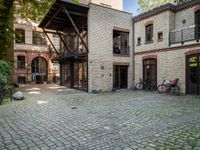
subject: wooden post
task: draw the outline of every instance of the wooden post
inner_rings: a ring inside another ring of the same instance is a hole
[[[88,48],[87,45],[81,36],[78,29],[70,15],[68,11],[64,6],[63,9],[69,19],[77,34],[81,40],[81,41],[86,49],[87,53],[88,52]]]

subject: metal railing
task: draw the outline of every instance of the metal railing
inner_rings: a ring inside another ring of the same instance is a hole
[[[128,46],[124,46],[124,47],[120,49],[118,48],[114,48],[113,46],[113,54],[125,55],[129,55],[130,51],[130,47]]]
[[[175,44],[179,43],[184,44],[184,42],[187,42],[197,40],[195,41],[199,42],[200,36],[200,26],[198,26],[194,25],[194,26],[187,27],[177,30],[171,31],[169,34],[169,45]]]

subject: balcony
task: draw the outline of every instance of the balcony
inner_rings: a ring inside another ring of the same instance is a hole
[[[129,46],[125,46],[121,48],[120,48],[113,46],[113,55],[116,56],[129,56],[130,52],[130,47]]]
[[[199,42],[200,36],[200,26],[193,25],[193,26],[186,27],[178,30],[171,31],[169,34],[169,43],[170,47],[172,45],[177,45],[182,44],[180,45],[189,44],[193,44]]]

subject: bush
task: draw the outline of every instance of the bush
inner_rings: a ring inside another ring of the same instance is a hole
[[[7,89],[9,86],[9,82],[11,75],[11,70],[10,66],[6,61],[2,60],[0,60],[0,88],[3,89]]]

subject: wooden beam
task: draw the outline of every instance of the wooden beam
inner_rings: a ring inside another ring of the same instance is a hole
[[[63,9],[71,23],[75,30],[75,31],[81,40],[81,41],[83,44],[88,54],[89,49],[88,51],[88,46],[87,45],[81,36],[78,29],[70,15],[68,11],[64,6]]]
[[[57,33],[59,36],[64,45],[64,48],[65,46],[68,52],[69,52],[68,46],[67,45],[63,39],[61,35],[58,31],[57,29]]]
[[[52,21],[59,13],[61,11],[61,7],[59,7],[59,8],[55,14],[51,17],[50,18],[48,22],[47,23],[44,28],[46,28]]]
[[[49,37],[47,33],[43,27],[43,31],[50,42],[54,49],[57,55],[59,56],[59,54],[55,47],[53,43]]]

